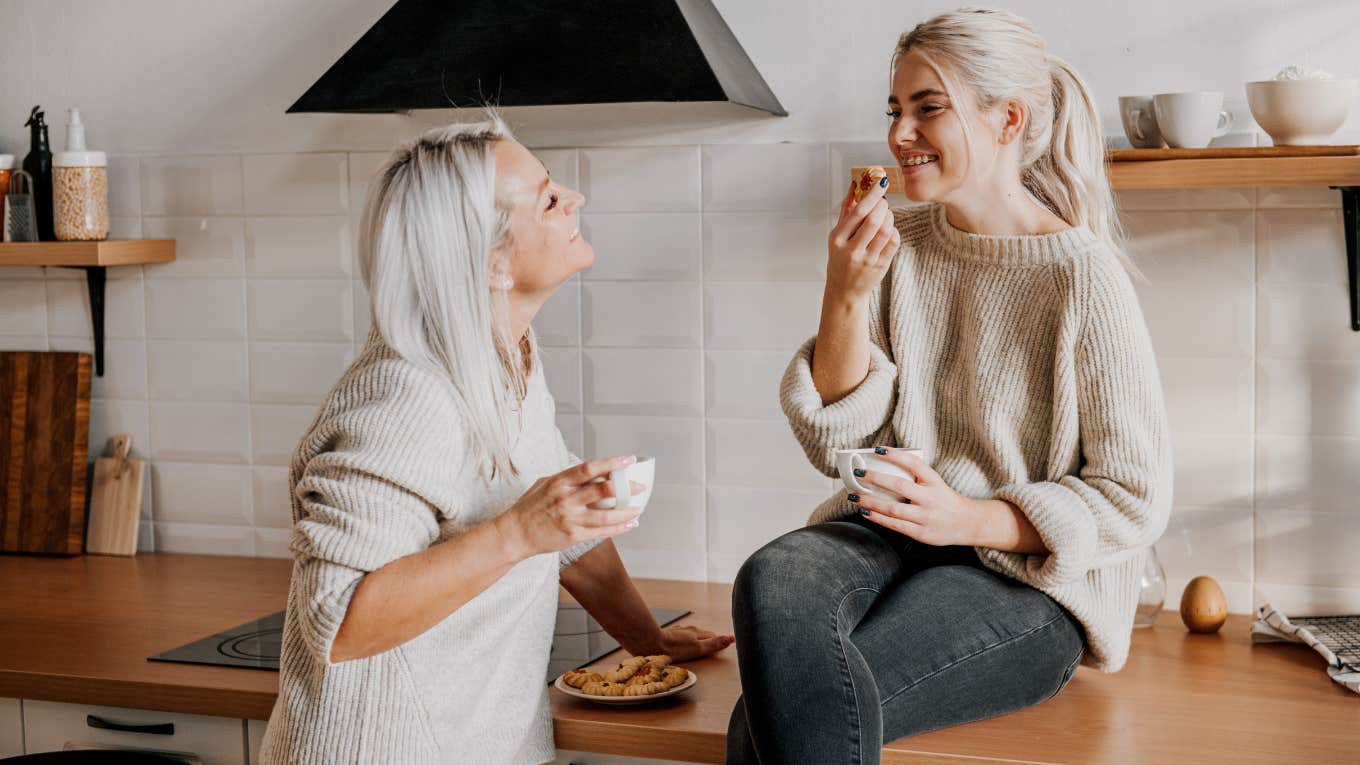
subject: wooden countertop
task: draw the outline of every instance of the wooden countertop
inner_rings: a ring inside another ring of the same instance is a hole
[[[1233,616],[1220,635],[1188,635],[1169,610],[1154,629],[1136,631],[1130,662],[1121,673],[1106,676],[1082,667],[1064,693],[1043,704],[1011,715],[896,741],[885,747],[883,763],[1059,763],[1229,762],[1235,764],[1353,761],[1360,748],[1360,699],[1329,681],[1318,656],[1300,646],[1250,646],[1245,616]],[[284,608],[290,563],[286,560],[159,554],[133,558],[0,556],[0,696],[108,705],[266,720],[276,694],[277,674],[267,671],[147,662],[145,657]],[[739,691],[735,653],[731,650],[692,665],[701,681],[686,694],[645,707],[614,708],[591,705],[551,691],[558,746],[564,749],[720,763],[723,759],[727,718]],[[696,612],[684,621],[723,631],[730,629],[727,585],[638,580],[652,606],[685,608]]]

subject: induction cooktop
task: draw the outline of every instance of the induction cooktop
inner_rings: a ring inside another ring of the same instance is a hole
[[[150,657],[150,661],[215,665],[278,671],[285,611],[280,611]],[[588,665],[617,649],[619,645],[582,607],[574,603],[559,603],[546,680],[550,682],[563,672]],[[649,609],[659,625],[665,626],[689,614],[687,610],[667,609]]]

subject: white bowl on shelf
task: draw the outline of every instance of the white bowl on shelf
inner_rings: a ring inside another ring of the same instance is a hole
[[[1331,143],[1331,137],[1344,122],[1356,97],[1357,80],[1351,79],[1339,80],[1273,80],[1249,82],[1245,85],[1248,104],[1255,120],[1272,139],[1273,145],[1326,145]]]

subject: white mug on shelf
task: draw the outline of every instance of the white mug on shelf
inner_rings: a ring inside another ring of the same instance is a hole
[[[611,471],[607,477],[596,478],[596,482],[608,481],[613,485],[614,496],[605,498],[591,506],[598,509],[606,509],[636,507],[640,510],[644,509],[651,495],[655,477],[655,458],[650,456],[640,457],[630,466]],[[630,481],[646,486],[641,494],[633,495]]]
[[[1232,113],[1222,110],[1223,96],[1221,92],[1182,92],[1157,94],[1153,98],[1156,121],[1163,137],[1169,146],[1175,148],[1206,148],[1212,139],[1226,134],[1233,124]]]
[[[1119,98],[1120,113],[1124,131],[1131,145],[1135,148],[1164,148],[1166,145],[1157,123],[1152,96],[1124,96]]]
[[[909,472],[876,453],[874,448],[836,450],[836,464],[841,478],[848,491],[862,495],[871,495],[895,501],[902,501],[902,497],[870,484],[862,484],[854,474],[854,469],[871,470],[903,478],[914,482],[914,478]],[[915,455],[924,459],[924,450],[913,448],[896,449],[891,447],[890,451],[904,451]]]

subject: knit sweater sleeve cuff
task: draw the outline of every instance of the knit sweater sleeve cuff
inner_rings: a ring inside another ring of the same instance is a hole
[[[1006,552],[980,547],[980,554],[1012,576],[1036,587],[1052,587],[1075,581],[1088,573],[1096,556],[1098,540],[1098,528],[1095,520],[1086,507],[1074,497],[1068,488],[1054,481],[1005,485],[993,497],[1015,504],[1035,528],[1049,552],[1045,554],[1029,554]]]
[[[825,472],[834,468],[834,450],[870,446],[869,440],[877,434],[890,417],[895,397],[897,367],[877,345],[869,344],[869,370],[865,379],[846,396],[828,405],[823,404],[812,378],[812,361],[816,340],[814,336],[801,346],[786,370],[781,383],[781,405],[796,437],[815,465]]]

